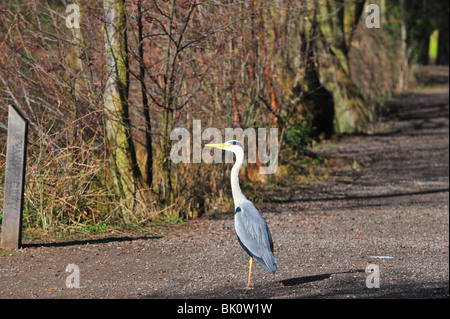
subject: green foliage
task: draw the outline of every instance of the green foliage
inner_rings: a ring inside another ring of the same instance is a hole
[[[322,164],[322,159],[311,150],[311,149],[315,143],[319,142],[320,138],[315,133],[315,128],[312,123],[312,115],[307,114],[304,118],[297,119],[291,124],[287,126],[282,146],[280,159],[282,164],[287,165],[294,171],[301,172],[308,166]]]
[[[435,30],[432,34],[430,38],[430,42],[429,55],[431,58],[436,59],[438,55],[438,45],[439,31],[437,30]]]
[[[171,215],[166,215],[164,219],[165,222],[176,223],[184,223],[184,221],[183,217],[179,216]]]
[[[78,230],[85,232],[91,233],[95,233],[99,234],[100,233],[104,233],[106,230],[106,223],[102,222],[101,222],[94,225],[90,225],[82,226],[78,227]]]
[[[307,114],[304,119],[299,120],[295,120],[293,124],[288,125],[286,128],[285,142],[285,146],[292,152],[296,153],[303,152],[308,148],[312,147],[314,141],[318,142],[318,138],[314,134],[315,127],[312,124],[311,115]]]

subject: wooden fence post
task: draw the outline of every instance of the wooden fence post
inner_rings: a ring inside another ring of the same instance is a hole
[[[21,242],[22,212],[23,208],[26,160],[27,138],[27,132],[28,122],[13,106],[9,105],[8,127],[7,146],[5,180],[2,227],[1,248],[11,250],[20,248]]]

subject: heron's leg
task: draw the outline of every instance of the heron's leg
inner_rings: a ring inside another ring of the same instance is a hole
[[[250,289],[251,278],[251,274],[252,268],[253,257],[251,257],[249,263],[249,271],[248,280],[247,289]]]

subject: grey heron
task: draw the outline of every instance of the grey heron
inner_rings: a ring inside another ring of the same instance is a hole
[[[254,257],[270,274],[275,274],[277,267],[273,252],[273,243],[270,231],[264,219],[253,203],[246,199],[240,188],[239,181],[239,173],[244,161],[244,149],[240,142],[232,140],[221,144],[207,144],[208,147],[213,147],[233,152],[236,157],[236,161],[231,171],[231,186],[235,209],[234,221],[235,223],[235,231],[238,241],[242,247],[250,256],[247,289],[250,288],[252,265]]]

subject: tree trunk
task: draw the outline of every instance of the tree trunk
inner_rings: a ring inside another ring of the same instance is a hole
[[[139,0],[137,4],[138,14],[137,13],[138,31],[138,38],[139,42],[138,46],[139,56],[139,77],[141,89],[142,102],[143,106],[143,112],[145,120],[145,139],[146,141],[145,146],[147,155],[145,165],[145,177],[148,187],[152,188],[153,184],[153,146],[152,131],[150,112],[149,103],[147,95],[147,89],[145,81],[145,76],[146,72],[144,60],[143,28],[142,17],[142,7],[141,0]]]
[[[442,10],[439,14],[438,23],[439,36],[438,45],[438,53],[436,63],[438,65],[449,65],[449,34],[448,5],[448,1],[446,10]]]
[[[164,111],[163,117],[163,125],[161,141],[162,141],[161,150],[161,154],[159,160],[161,167],[163,180],[160,189],[160,195],[161,203],[168,206],[174,203],[175,195],[173,186],[172,181],[172,164],[170,156],[170,152],[172,144],[172,142],[170,139],[170,134],[173,129],[173,110],[169,108]]]
[[[106,80],[103,98],[105,114],[106,134],[109,150],[112,177],[116,192],[120,198],[123,217],[127,223],[130,219],[130,213],[135,209],[137,202],[144,203],[140,191],[143,187],[143,180],[137,163],[134,145],[132,140],[128,104],[129,80],[127,48],[126,15],[124,0],[103,0],[104,14],[104,25],[103,29],[105,46],[106,68]]]
[[[175,110],[175,98],[174,94],[175,76],[175,71],[178,54],[179,54],[178,47],[172,47],[174,43],[168,39],[174,38],[175,16],[175,0],[170,0],[168,19],[168,37],[167,46],[165,52],[165,64],[163,76],[162,93],[163,118],[161,140],[161,152],[158,158],[158,167],[160,167],[162,174],[162,178],[159,190],[159,196],[161,204],[167,206],[171,205],[174,201],[175,196],[172,181],[172,163],[170,157],[170,150],[173,142],[170,139],[170,134],[173,128],[173,118]]]
[[[322,136],[326,139],[330,138],[334,133],[334,127],[335,109],[333,96],[325,87],[321,81],[318,68],[319,63],[317,45],[317,40],[320,36],[319,28],[316,14],[317,8],[314,3],[310,3],[307,10],[314,13],[313,18],[303,22],[299,25],[301,37],[303,40],[301,43],[301,50],[305,66],[303,78],[294,88],[294,92],[299,95],[303,95],[304,102],[303,104],[308,114],[312,115],[312,124],[314,128],[313,134],[317,136]]]
[[[319,24],[320,30],[325,39],[326,49],[329,53],[330,57],[320,68],[321,74],[325,76],[327,89],[332,92],[335,105],[335,131],[338,133],[368,132],[371,119],[371,113],[365,100],[352,80],[349,59],[353,30],[357,25],[364,7],[365,1],[352,0],[350,1],[338,0],[318,0],[318,6]]]

